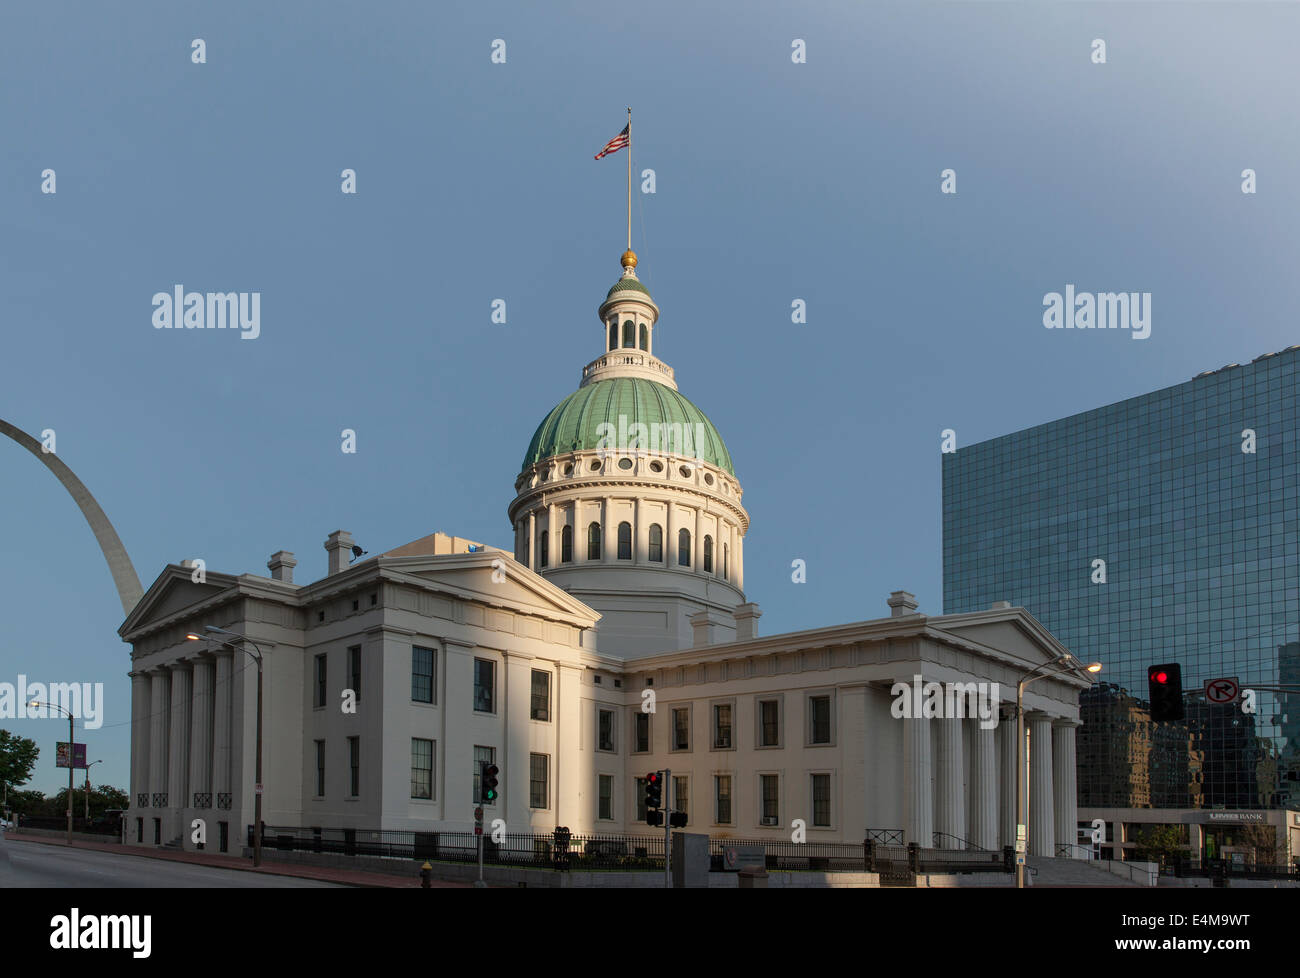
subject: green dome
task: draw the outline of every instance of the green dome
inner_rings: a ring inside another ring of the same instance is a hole
[[[635,291],[643,293],[649,298],[649,292],[645,285],[635,278],[631,277],[622,278],[611,287],[607,294],[606,300],[607,302],[614,297],[615,294],[621,291]]]
[[[564,400],[549,413],[536,430],[529,445],[522,468],[526,468],[540,460],[576,450],[593,450],[600,447],[601,437],[599,427],[604,422],[618,427],[620,415],[625,416],[627,425],[639,422],[648,425],[681,423],[683,431],[689,431],[694,455],[701,461],[715,466],[735,476],[731,458],[717,430],[700,409],[678,392],[662,384],[647,379],[620,377],[595,382],[582,387]],[[696,443],[697,424],[702,425],[703,439]]]

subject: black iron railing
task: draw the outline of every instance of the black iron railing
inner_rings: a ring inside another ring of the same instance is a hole
[[[867,841],[888,845],[905,846],[905,835],[903,829],[868,829],[865,837]]]
[[[137,793],[137,808],[149,808],[149,792],[143,792],[141,793]]]
[[[153,808],[163,808],[167,807],[168,796],[166,792],[155,792],[153,795]]]
[[[210,809],[212,806],[212,793],[208,792],[195,792],[193,798],[193,807],[200,809]]]
[[[232,806],[232,797],[230,792],[217,793],[217,808],[220,810],[230,810]]]

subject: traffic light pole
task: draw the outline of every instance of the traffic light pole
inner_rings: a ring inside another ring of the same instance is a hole
[[[664,884],[666,889],[670,889],[672,885],[671,878],[671,817],[672,783],[670,770],[664,769],[664,781],[665,806],[664,813],[665,845],[665,857]]]

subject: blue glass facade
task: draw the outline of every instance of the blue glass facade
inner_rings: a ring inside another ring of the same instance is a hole
[[[1025,607],[1082,660],[1104,662],[1104,681],[1081,698],[1078,799],[1080,807],[1295,808],[1300,802],[1300,696],[1261,692],[1255,715],[1189,698],[1185,721],[1152,725],[1145,700],[1148,664],[1181,662],[1185,690],[1197,691],[1211,678],[1236,675],[1247,685],[1295,682],[1300,676],[1300,467],[1297,439],[1300,346],[1241,365],[1226,367],[1179,385],[971,446],[943,455],[944,611],[954,613],[985,609],[1001,599]]]

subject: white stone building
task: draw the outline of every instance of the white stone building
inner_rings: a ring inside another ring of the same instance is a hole
[[[1068,653],[1020,607],[928,618],[905,591],[890,596],[888,617],[762,638],[756,631],[760,611],[743,593],[743,542],[750,523],[732,461],[714,425],[676,389],[674,371],[652,353],[658,308],[635,275],[636,256],[627,252],[622,276],[599,307],[603,351],[583,371],[581,387],[546,416],[530,442],[508,513],[515,533],[512,553],[438,533],[350,565],[351,537],[341,530],[328,535],[328,575],[307,585],[293,582],[294,555],[280,550],[269,561],[270,576],[209,573],[201,584],[187,565],[165,567],[119,630],[132,649],[133,740],[128,842],[192,844],[189,826],[203,818],[210,849],[237,850],[255,809],[256,663],[210,625],[245,636],[262,651],[264,666],[264,820],[268,825],[368,829],[463,830],[471,828],[479,760],[492,760],[501,770],[501,796],[487,818],[504,818],[509,831],[644,832],[640,777],[667,768],[690,831],[737,838],[789,840],[793,820],[803,820],[809,841],[860,841],[871,831],[892,830],[923,846],[999,848],[1014,842],[1014,722],[895,716],[896,683],[998,684],[1000,700],[1013,702],[1019,677]],[[1029,686],[1031,853],[1047,855],[1076,838],[1074,734],[1085,673],[1078,669]]]

